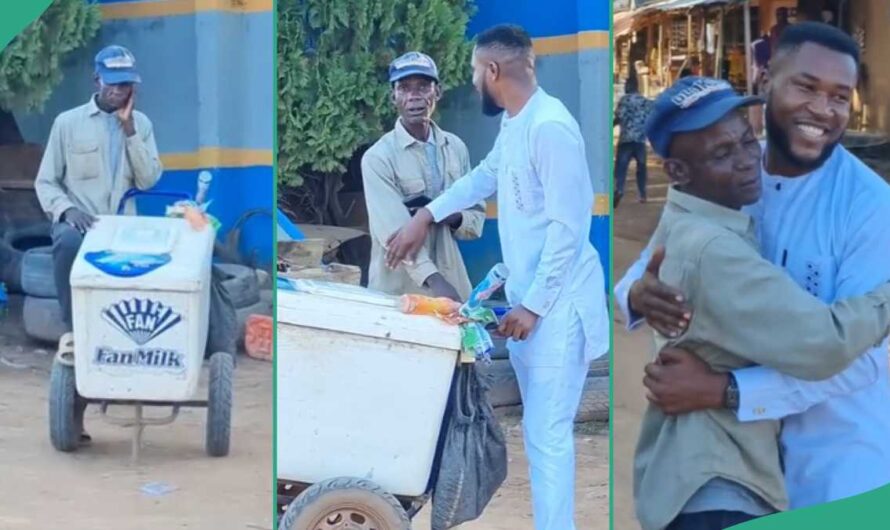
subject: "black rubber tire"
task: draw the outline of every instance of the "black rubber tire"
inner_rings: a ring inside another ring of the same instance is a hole
[[[58,298],[58,293],[54,276],[54,269],[52,251],[52,247],[35,247],[24,252],[21,265],[21,284],[23,293],[33,297],[46,298]]]
[[[245,266],[234,264],[218,264],[217,267],[224,273],[227,278],[221,282],[223,288],[228,294],[235,308],[237,309],[253,305],[260,301],[259,286],[257,277],[254,270]]]
[[[490,366],[485,366],[481,363],[477,363],[478,369],[490,386],[488,395],[489,401],[493,407],[500,407],[521,405],[521,395],[515,373],[509,359],[495,359]],[[609,360],[605,359],[592,362],[588,373],[588,380],[604,378],[608,381],[609,371]],[[608,386],[606,386],[607,395],[606,396],[608,405]]]
[[[77,449],[80,435],[79,428],[75,419],[76,389],[74,367],[62,364],[54,361],[51,370],[49,404],[49,426],[51,443],[56,450],[63,452],[72,452]]]
[[[5,242],[0,241],[0,282],[4,283],[9,293],[16,294],[24,294],[22,283],[22,262],[24,253],[14,249]]]
[[[52,298],[42,298],[26,296],[23,303],[22,316],[25,333],[31,338],[48,343],[57,343],[63,334],[69,331],[63,322],[61,306],[58,299]]]
[[[410,530],[410,521],[408,515],[397,499],[372,482],[362,479],[345,477],[332,479],[315,484],[302,492],[288,507],[279,521],[278,530],[303,530],[316,528],[319,521],[324,521],[333,510],[348,509],[353,506],[358,507],[362,517],[372,517],[375,523],[374,528],[378,530]]]
[[[608,377],[588,377],[585,383],[584,389],[579,407],[576,415],[575,422],[577,423],[593,421],[608,421],[610,416],[610,411],[609,407],[610,399],[610,382]]]
[[[610,360],[608,356],[605,357],[594,361],[590,365],[588,373],[588,377],[609,377],[610,371]]]
[[[220,457],[228,455],[230,448],[231,416],[233,397],[233,383],[234,361],[231,354],[222,352],[212,354],[209,363],[208,403],[207,411],[205,449],[208,455],[214,457]]]
[[[24,252],[30,249],[52,245],[51,231],[52,225],[49,221],[43,221],[24,226],[11,228],[4,233],[3,241],[13,248],[20,251]]]

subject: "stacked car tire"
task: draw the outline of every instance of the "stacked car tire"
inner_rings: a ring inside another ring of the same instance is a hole
[[[234,264],[220,264],[218,266],[228,278],[221,283],[228,294],[235,308],[238,328],[239,346],[243,343],[245,326],[248,317],[252,314],[271,315],[273,307],[273,299],[271,287],[268,281],[260,279],[260,274],[255,270],[246,266]]]
[[[522,402],[518,384],[514,370],[508,358],[508,354],[504,340],[496,339],[491,365],[486,366],[480,362],[478,366],[489,386],[488,398],[494,408],[521,406]],[[589,368],[580,404],[575,419],[576,423],[596,421],[609,421],[609,362],[607,358],[593,361]]]

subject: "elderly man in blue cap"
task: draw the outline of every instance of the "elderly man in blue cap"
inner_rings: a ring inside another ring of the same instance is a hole
[[[95,80],[97,91],[86,104],[62,113],[56,119],[52,127],[35,183],[35,189],[42,208],[52,220],[54,275],[64,321],[70,331],[72,325],[70,273],[84,235],[96,221],[96,215],[114,214],[123,195],[131,188],[149,189],[159,180],[162,170],[150,120],[135,108],[137,85],[142,81],[135,67],[135,58],[129,50],[121,46],[113,45],[102,49],[95,57]],[[127,213],[135,213],[135,206],[130,202]],[[61,342],[70,341],[70,335],[66,335]]]
[[[135,68],[135,58],[129,50],[121,46],[108,46],[95,56],[95,79],[97,91],[86,104],[58,115],[52,127],[35,183],[36,193],[43,209],[54,222],[52,233],[55,278],[66,324],[71,327],[70,271],[84,235],[96,220],[95,216],[115,213],[119,202],[129,188],[150,189],[160,178],[162,170],[150,120],[135,108],[136,86],[142,81]],[[127,213],[134,213],[132,202]]]
[[[387,268],[385,260],[385,244],[388,237],[408,221],[415,211],[440,195],[470,169],[467,146],[456,136],[441,129],[432,119],[441,92],[436,64],[429,56],[418,52],[408,52],[391,63],[389,70],[389,81],[392,87],[391,99],[399,114],[393,130],[381,137],[363,156],[361,165],[372,243],[371,259],[369,269],[369,288],[392,294],[417,293],[463,300],[468,297],[471,287],[466,269],[457,245],[458,239],[471,240],[481,236],[485,216],[484,201],[446,218],[432,230],[420,254],[414,263],[398,270]]]
[[[758,98],[738,96],[727,81],[688,76],[658,96],[645,128],[654,151],[662,157],[671,185],[663,215],[649,246],[663,256],[658,278],[686,298],[695,310],[683,334],[655,334],[655,354],[667,346],[687,349],[719,373],[759,364],[805,380],[825,379],[842,371],[871,345],[880,341],[890,331],[890,284],[884,284],[868,294],[828,304],[798,285],[784,270],[761,257],[753,218],[741,209],[757,202],[761,196],[761,146],[741,108],[760,102]],[[644,530],[718,530],[788,508],[779,444],[780,423],[776,419],[743,424],[731,409],[696,411],[680,415],[666,414],[656,402],[649,405],[644,416],[634,464],[634,487],[637,517]]]

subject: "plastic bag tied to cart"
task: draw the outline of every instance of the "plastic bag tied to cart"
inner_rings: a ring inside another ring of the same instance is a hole
[[[462,305],[449,299],[427,297],[420,295],[404,295],[401,300],[402,311],[411,314],[422,314],[434,316],[460,327],[462,362],[482,361],[486,365],[492,364],[490,355],[494,348],[494,344],[487,327],[498,324],[498,318],[494,310],[482,304],[504,285],[509,273],[505,265],[499,263],[492,268],[483,280],[472,291],[466,303]]]
[[[505,438],[487,395],[488,389],[474,364],[460,364],[457,369],[449,400],[450,413],[445,424],[445,437],[433,488],[431,522],[432,530],[446,530],[479,517],[506,478],[508,462]]]

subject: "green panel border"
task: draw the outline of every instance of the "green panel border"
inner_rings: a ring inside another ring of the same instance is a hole
[[[51,0],[31,0],[23,1],[19,0],[14,2],[7,0],[6,4],[3,8],[2,12],[3,16],[0,19],[0,49],[5,48],[12,40],[17,35],[29,24],[41,15],[51,4]]]

